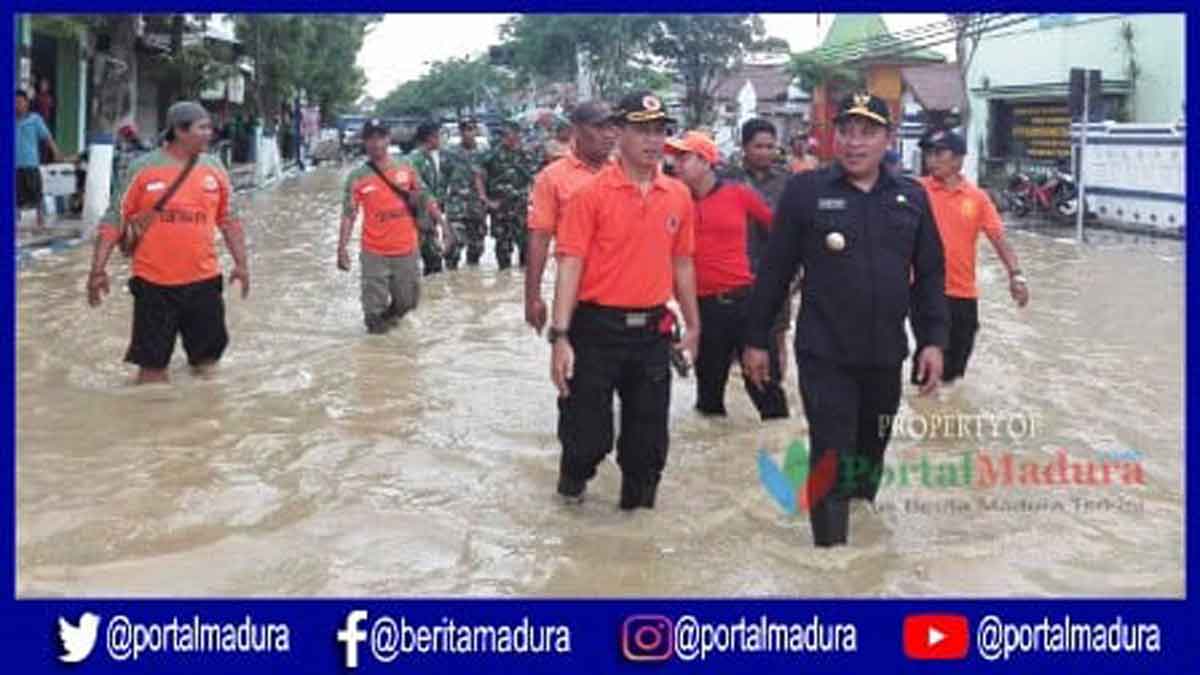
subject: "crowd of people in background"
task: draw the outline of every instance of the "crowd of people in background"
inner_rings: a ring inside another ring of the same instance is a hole
[[[366,159],[345,178],[335,257],[338,270],[351,271],[350,243],[361,226],[359,261],[363,321],[369,335],[386,334],[419,305],[421,277],[479,265],[490,233],[498,269],[524,268],[525,322],[551,343],[550,377],[559,394],[558,436],[562,446],[557,492],[566,503],[580,502],[597,466],[615,446],[622,473],[621,509],[653,508],[667,458],[672,364],[685,376],[694,365],[697,414],[725,417],[726,382],[737,363],[748,395],[764,422],[791,416],[785,389],[789,326],[811,443],[809,499],[814,541],[821,546],[847,543],[851,499],[873,500],[890,431],[884,424],[899,406],[902,363],[912,354],[911,381],[925,394],[964,376],[979,326],[974,258],[979,234],[988,236],[1010,276],[1010,296],[1021,307],[1029,301],[1028,287],[991,201],[961,173],[966,144],[952,131],[932,130],[921,142],[927,174],[918,181],[900,171],[890,110],[882,100],[866,93],[845,97],[836,116],[836,159],[823,165],[812,156],[805,133],[781,141],[772,122],[755,118],[742,125],[738,153],[724,159],[710,133],[694,129],[681,133],[657,96],[641,90],[615,104],[586,100],[561,119],[539,120],[527,134],[516,119],[501,123],[498,144],[483,148],[475,118],[458,120],[459,143],[445,148],[441,124],[420,124],[408,155],[394,155],[392,131],[381,119],[367,120],[361,133]],[[221,233],[235,262],[232,278],[249,291],[248,257],[227,168],[208,152],[215,133],[209,112],[197,102],[179,102],[168,109],[166,134],[149,144],[131,123],[119,129],[118,189],[101,224],[87,285],[88,301],[97,306],[110,289],[106,265],[114,248],[132,258],[133,334],[125,359],[139,367],[139,382],[163,381],[179,335],[191,365],[200,374],[211,372],[228,344],[215,235]],[[37,143],[59,152],[28,95],[17,92],[19,203],[36,198]],[[557,259],[553,301],[541,297],[549,256]],[[837,477],[848,464],[867,468],[858,477]],[[614,397],[621,401],[619,435],[614,427]],[[917,349],[909,350],[905,321],[911,324]],[[236,121],[225,133],[236,138],[246,128]]]

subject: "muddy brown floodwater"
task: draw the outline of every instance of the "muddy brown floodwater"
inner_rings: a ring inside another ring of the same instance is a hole
[[[625,514],[616,509],[619,474],[610,457],[577,510],[553,499],[557,468],[555,392],[548,380],[548,345],[523,326],[521,273],[485,266],[427,278],[419,310],[386,337],[367,337],[362,329],[357,271],[340,274],[333,264],[343,171],[322,169],[241,199],[252,251],[253,291],[249,299],[226,293],[232,343],[214,381],[194,380],[177,349],[170,386],[131,387],[129,367],[121,362],[131,320],[131,301],[123,286],[98,310],[87,309],[81,289],[91,254],[85,246],[37,258],[18,272],[17,419],[18,595],[49,596],[968,596],[1183,596],[1184,249],[1181,243],[1099,234],[1086,246],[1042,234],[1011,234],[1031,286],[1032,304],[1020,311],[1009,301],[1003,270],[987,245],[981,245],[981,329],[967,381],[929,401],[906,390],[900,414],[932,416],[995,414],[1036,420],[1030,431],[1017,424],[929,439],[924,424],[908,424],[891,446],[888,463],[896,479],[882,490],[877,511],[856,510],[848,548],[814,551],[806,517],[784,514],[759,483],[755,457],[760,447],[779,457],[790,440],[806,436],[792,366],[787,389],[795,413],[790,421],[761,425],[736,380],[730,380],[730,418],[712,421],[693,415],[694,381],[676,379],[671,412],[672,447],[657,510]],[[1053,467],[1062,449],[1071,464],[1135,463],[1142,482],[1130,485],[1116,472],[1110,485],[1003,483],[941,486],[921,478],[920,465],[938,466],[980,452],[999,468],[1007,455],[1018,480],[1025,466]],[[113,259],[115,283],[128,276],[124,261]]]

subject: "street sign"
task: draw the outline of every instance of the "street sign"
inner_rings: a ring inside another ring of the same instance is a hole
[[[1070,90],[1069,103],[1073,122],[1082,121],[1085,107],[1084,99],[1087,98],[1088,118],[1090,122],[1103,122],[1106,116],[1106,112],[1103,99],[1102,75],[1100,70],[1094,69],[1072,68],[1070,72]]]
[[[1102,96],[1102,82],[1100,70],[1091,69],[1073,68],[1070,73],[1070,92],[1069,101],[1073,122],[1083,122],[1080,126],[1080,140],[1075,157],[1075,167],[1071,170],[1074,174],[1077,188],[1076,199],[1076,219],[1077,241],[1084,242],[1083,224],[1087,209],[1084,170],[1084,156],[1087,146],[1087,129],[1090,122],[1104,122],[1105,114]]]

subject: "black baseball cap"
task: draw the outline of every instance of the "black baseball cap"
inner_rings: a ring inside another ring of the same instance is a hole
[[[577,125],[585,124],[588,125],[601,124],[613,118],[613,111],[607,103],[597,100],[590,100],[579,104],[570,114],[569,118],[571,123]]]
[[[458,123],[459,129],[476,128],[478,125],[478,120],[474,117],[469,116],[461,119]]]
[[[364,139],[374,136],[381,135],[390,135],[390,129],[380,118],[371,118],[366,121],[362,128],[361,134]]]
[[[841,100],[834,123],[840,123],[851,117],[861,117],[890,128],[892,125],[889,107],[883,99],[865,92],[848,95]]]
[[[949,150],[956,155],[962,156],[967,153],[967,149],[965,141],[960,135],[951,131],[940,130],[929,135],[928,139],[922,139],[924,144],[921,149],[936,150]]]
[[[648,90],[643,90],[631,93],[622,98],[613,114],[612,119],[620,123],[644,123],[662,120],[667,124],[675,125],[678,121],[673,118],[669,117],[661,100],[652,92]]]

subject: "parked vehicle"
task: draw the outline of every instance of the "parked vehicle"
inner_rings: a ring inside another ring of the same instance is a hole
[[[1045,213],[1064,220],[1074,218],[1078,207],[1077,189],[1073,175],[1060,169],[1037,177],[1022,171],[1014,174],[1002,196],[1002,204],[1007,206],[1018,217],[1024,217],[1034,213]]]

